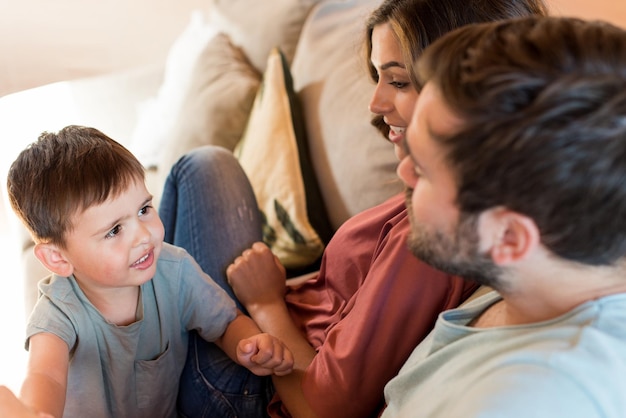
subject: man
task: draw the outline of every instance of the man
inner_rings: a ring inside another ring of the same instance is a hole
[[[405,156],[397,171],[408,188],[407,198],[412,228],[409,246],[416,256],[447,272],[470,277],[497,290],[462,308],[442,313],[431,335],[417,347],[399,374],[386,387],[386,417],[626,417],[626,31],[600,22],[586,22],[572,18],[533,18],[469,26],[453,32],[431,46],[418,63],[417,72],[423,86],[407,135]]]

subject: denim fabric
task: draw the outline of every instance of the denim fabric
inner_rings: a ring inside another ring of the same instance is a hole
[[[232,296],[241,310],[245,312],[227,282],[225,271],[227,267],[235,258],[256,241],[262,241],[261,218],[254,194],[246,175],[231,152],[223,148],[205,145],[184,156],[172,167],[164,186],[159,212],[165,228],[165,241],[184,248],[194,257],[205,272]],[[273,392],[271,378],[257,376],[232,361],[216,345],[206,342],[193,331],[190,336],[186,365],[181,377],[178,401],[179,413],[188,418],[209,417],[266,417],[266,408]]]
[[[180,384],[178,400],[178,412],[180,416],[191,418],[247,418],[268,417],[267,406],[274,393],[271,377],[261,377],[255,375],[247,369],[235,363],[222,351],[214,344],[206,342],[194,332],[189,338],[189,351],[187,360]]]
[[[256,241],[262,241],[262,221],[253,191],[245,173],[232,153],[224,148],[213,146],[203,146],[182,157],[173,167],[165,183],[159,210],[159,214],[165,227],[165,241],[184,248],[193,256],[205,272],[235,299],[233,292],[227,282],[225,271],[235,258]]]

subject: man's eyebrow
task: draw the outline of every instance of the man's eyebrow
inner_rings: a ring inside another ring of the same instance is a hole
[[[400,63],[396,61],[391,61],[382,65],[380,69],[383,70],[385,70],[389,68],[396,67],[404,69],[406,69],[405,65]]]

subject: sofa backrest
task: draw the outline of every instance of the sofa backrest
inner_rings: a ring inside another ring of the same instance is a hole
[[[312,9],[302,29],[292,65],[292,72],[295,88],[300,97],[307,129],[310,153],[331,222],[336,228],[349,217],[363,210],[376,205],[402,190],[402,186],[395,173],[397,161],[392,147],[370,123],[372,115],[367,109],[374,87],[367,72],[363,44],[365,22],[370,12],[380,4],[381,0],[357,0],[339,1],[324,1]]]
[[[380,202],[403,189],[395,174],[396,160],[393,149],[370,123],[371,116],[368,105],[374,86],[368,75],[362,49],[365,20],[369,14],[383,0],[281,0],[271,12],[265,12],[262,2],[247,0],[212,0],[212,13],[204,20],[192,21],[175,45],[168,59],[177,65],[166,65],[164,82],[155,101],[138,123],[131,141],[133,150],[147,166],[153,165],[149,156],[156,153],[155,164],[163,181],[171,166],[180,156],[194,148],[206,144],[220,145],[232,150],[245,131],[246,121],[265,68],[265,60],[275,44],[281,49],[290,65],[294,88],[298,95],[306,129],[308,150],[331,225],[336,229],[349,217]],[[225,36],[206,36],[218,32]]]

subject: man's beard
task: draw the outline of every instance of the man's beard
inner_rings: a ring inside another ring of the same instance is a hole
[[[492,287],[497,289],[502,287],[501,278],[502,269],[494,264],[489,256],[479,252],[479,239],[477,229],[478,215],[462,214],[453,236],[448,236],[440,230],[429,231],[416,221],[413,214],[411,202],[412,189],[406,191],[406,204],[411,226],[411,232],[408,239],[408,247],[416,257],[435,268],[444,272],[472,280],[480,284]]]

